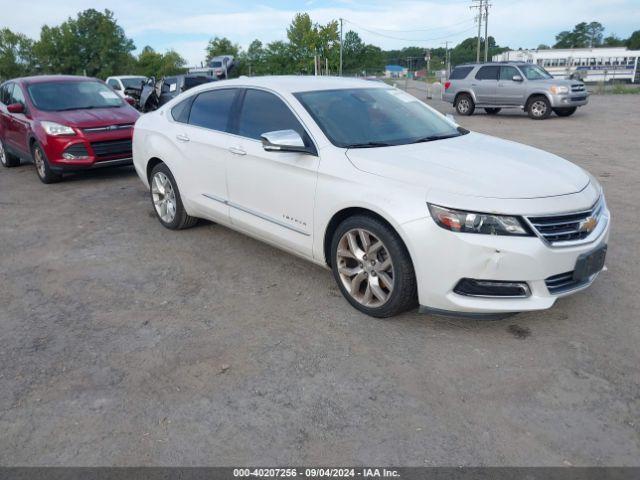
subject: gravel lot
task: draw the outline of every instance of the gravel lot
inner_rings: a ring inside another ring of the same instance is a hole
[[[163,228],[154,217],[148,196],[132,169],[86,173],[49,187],[40,183],[32,165],[0,170],[0,465],[234,465],[238,464],[523,465],[640,465],[640,303],[638,293],[640,250],[637,207],[640,203],[640,95],[595,97],[573,117],[535,122],[516,112],[491,117],[481,114],[457,119],[464,127],[544,148],[589,169],[604,184],[614,219],[607,268],[589,291],[561,300],[551,310],[494,321],[461,320],[410,313],[387,321],[369,318],[352,309],[341,296],[329,272],[215,224],[205,223],[191,230],[174,233]],[[434,100],[435,107],[450,113],[453,108]]]

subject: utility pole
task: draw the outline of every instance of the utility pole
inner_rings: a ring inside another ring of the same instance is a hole
[[[446,42],[443,42],[445,46],[445,60],[446,78],[448,79],[450,71],[450,58],[449,53],[448,44],[452,42],[449,41],[444,41]]]
[[[482,12],[484,1],[482,0],[471,0],[475,4],[470,7],[472,9],[478,8],[478,14],[476,18],[478,22],[477,47],[476,63],[480,62],[481,35],[481,30],[483,13]],[[475,5],[476,1],[479,4]]]
[[[490,3],[489,5],[488,0],[485,0],[485,7],[484,5],[485,11],[484,18],[485,36],[484,34],[485,39],[484,62],[487,63],[488,59],[488,46],[489,42],[488,31],[488,18]]]
[[[339,76],[342,76],[343,66],[343,19],[341,18],[339,19],[340,23],[340,47],[339,68]]]

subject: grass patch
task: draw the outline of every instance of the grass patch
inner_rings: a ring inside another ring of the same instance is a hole
[[[640,94],[640,86],[635,86],[623,85],[617,84],[619,85],[614,85],[610,92],[613,94]]]

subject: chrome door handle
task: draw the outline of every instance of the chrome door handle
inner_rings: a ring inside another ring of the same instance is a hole
[[[190,140],[188,136],[184,134],[177,134],[176,137],[177,140],[183,142],[189,142]]]
[[[232,153],[236,155],[246,155],[246,151],[239,147],[230,147],[229,150]]]

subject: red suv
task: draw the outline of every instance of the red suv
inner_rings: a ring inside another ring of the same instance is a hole
[[[103,82],[92,78],[73,76],[38,76],[11,80],[0,85],[0,161],[5,168],[20,165],[20,158],[33,159],[39,177],[45,184],[61,180],[63,172],[74,171],[90,168],[132,164],[132,142],[133,126],[140,114]]]

